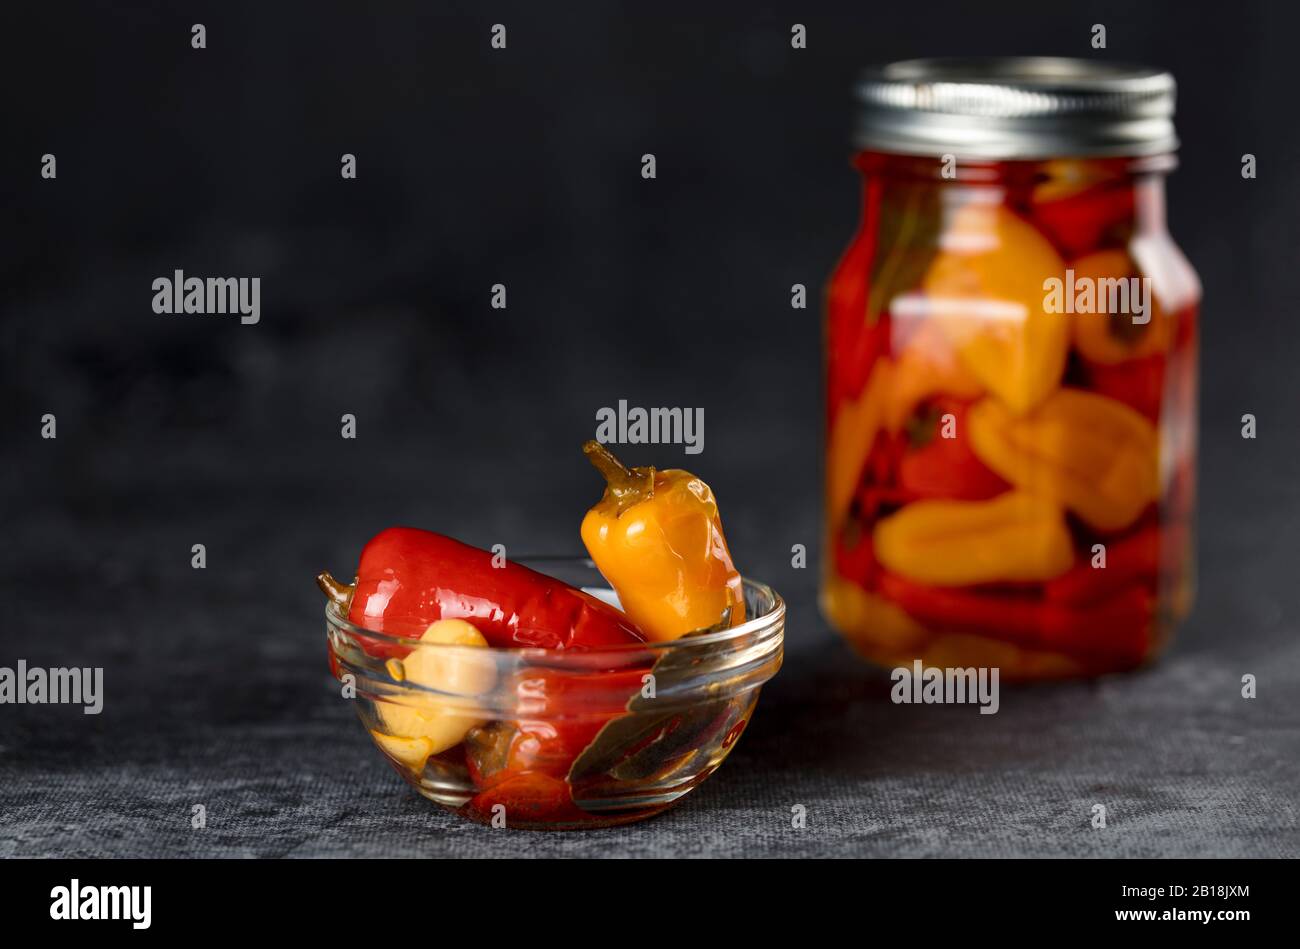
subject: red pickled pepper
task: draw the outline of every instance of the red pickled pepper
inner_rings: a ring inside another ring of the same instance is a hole
[[[433,532],[401,527],[388,529],[375,536],[362,551],[348,617],[355,625],[387,635],[418,639],[434,620],[460,618],[473,624],[493,648],[534,647],[553,649],[588,649],[637,643],[644,639],[623,613],[589,594],[511,561],[494,567],[493,554]]]
[[[1127,242],[1127,234],[1135,213],[1135,195],[1131,182],[1120,180],[1099,182],[1068,195],[1034,203],[1029,210],[1033,221],[1066,257],[1076,257],[1101,247],[1120,245]]]
[[[1045,599],[1056,602],[1083,605],[1111,596],[1131,583],[1144,580],[1153,588],[1161,569],[1162,544],[1169,550],[1178,551],[1186,542],[1188,533],[1185,524],[1175,522],[1162,526],[1151,523],[1115,540],[1105,541],[1105,567],[1092,567],[1092,555],[1086,553],[1069,572],[1044,584]]]
[[[1080,361],[1086,370],[1089,388],[1098,393],[1126,404],[1154,423],[1158,423],[1164,399],[1166,356],[1157,354],[1114,364],[1095,363],[1080,356]]]
[[[1131,666],[1140,663],[1149,643],[1150,624],[1153,618],[1153,596],[1149,583],[1131,583],[1109,597],[1086,606],[1047,601],[1039,598],[924,585],[882,570],[879,577],[879,591],[919,621],[952,632],[971,632],[1029,649],[1063,653],[1086,662]]]
[[[585,824],[591,822],[591,815],[581,809],[573,802],[571,790],[566,780],[535,771],[515,773],[487,787],[465,804],[461,812],[475,821],[490,824],[501,812],[514,821],[557,825],[566,823]],[[503,810],[498,813],[498,804]]]
[[[944,498],[968,500],[985,500],[1009,490],[1010,486],[976,457],[966,436],[966,415],[971,401],[942,397],[931,400],[909,423],[907,447],[898,462],[898,486],[912,498]],[[954,437],[945,437],[945,417],[950,415]]]
[[[827,351],[829,370],[826,376],[830,384],[828,425],[832,423],[840,405],[847,399],[858,397],[884,347],[887,327],[883,318],[872,321],[868,312],[868,284],[866,273],[875,256],[877,237],[874,233],[851,246],[838,266],[828,290],[828,303],[831,344]],[[869,179],[863,194],[864,214],[874,217],[884,187],[878,179]]]
[[[495,747],[487,748],[475,742],[476,749],[487,753],[472,755],[475,769],[485,785],[495,783],[502,775],[527,771],[537,771],[564,778],[575,759],[581,754],[607,722],[624,714],[627,700],[638,692],[649,669],[648,664],[636,668],[605,671],[594,670],[581,672],[538,667],[521,670],[513,682],[518,718],[507,733],[494,736]]]
[[[480,792],[465,808],[476,819],[490,819],[492,806],[504,803],[514,817],[536,821],[558,822],[589,817],[574,804],[572,790],[566,779],[574,763],[608,723],[625,714],[625,700],[640,690],[647,667],[581,674],[545,668],[523,669],[513,682],[521,719],[499,723],[471,733],[467,742],[466,762],[473,780]]]

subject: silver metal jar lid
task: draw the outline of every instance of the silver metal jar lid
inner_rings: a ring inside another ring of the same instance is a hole
[[[1176,83],[1169,73],[1150,68],[1076,59],[1038,57],[917,59],[867,69],[857,85],[856,94],[861,107],[854,138],[856,147],[894,153],[933,156],[951,154],[959,158],[1016,159],[1087,156],[1143,156],[1171,152],[1178,147],[1173,122]]]

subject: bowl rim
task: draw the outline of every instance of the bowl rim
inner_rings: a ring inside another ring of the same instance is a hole
[[[535,646],[503,647],[489,647],[492,654],[536,657],[542,655],[554,657],[570,654],[587,658],[604,653],[622,654],[649,650],[667,653],[676,649],[714,646],[753,636],[760,639],[783,634],[787,603],[773,587],[761,581],[742,575],[742,588],[751,589],[772,599],[772,607],[761,615],[749,619],[737,626],[715,632],[695,635],[689,634],[671,641],[645,641],[605,645],[587,649],[553,649]],[[337,603],[329,600],[325,606],[325,616],[328,624],[349,634],[391,646],[455,651],[472,649],[477,654],[480,648],[444,643],[427,643],[420,639],[392,635],[352,623],[341,611]],[[600,576],[594,563],[589,557],[557,555],[536,555],[510,559],[526,566],[534,564],[558,563],[589,568]],[[586,593],[594,587],[584,585],[577,588]],[[602,588],[614,592],[606,582]]]

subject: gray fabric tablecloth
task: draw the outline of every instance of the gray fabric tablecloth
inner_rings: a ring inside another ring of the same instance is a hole
[[[973,707],[893,705],[886,675],[863,664],[823,625],[814,606],[815,570],[790,568],[786,540],[815,537],[816,512],[802,474],[779,467],[768,474],[796,486],[793,500],[755,517],[733,499],[728,525],[737,554],[790,599],[785,668],[765,690],[751,726],[721,770],[678,807],[650,821],[617,830],[562,834],[499,831],[472,825],[419,798],[386,766],[326,671],[320,598],[310,578],[321,565],[344,571],[372,525],[322,510],[341,484],[270,495],[210,484],[195,493],[201,527],[178,523],[179,497],[160,485],[114,493],[112,503],[76,522],[35,506],[14,511],[19,528],[35,521],[24,562],[6,580],[5,601],[30,619],[6,632],[6,653],[43,664],[104,665],[106,704],[99,717],[61,706],[0,709],[0,855],[179,856],[463,855],[726,856],[883,855],[1276,856],[1300,854],[1297,791],[1300,786],[1300,646],[1295,633],[1296,585],[1283,582],[1295,510],[1274,506],[1295,482],[1238,495],[1239,509],[1207,511],[1199,609],[1166,658],[1149,671],[1090,682],[1003,689],[1000,713],[982,717]],[[494,487],[494,471],[482,466],[461,482],[462,509]],[[491,507],[487,519],[523,525],[530,501],[546,504],[542,489],[507,516]],[[208,544],[208,569],[190,569],[189,540],[202,535]],[[1258,676],[1258,699],[1240,697],[1243,673]],[[206,807],[207,828],[191,829],[193,805]],[[1105,830],[1089,825],[1097,802],[1108,810]],[[807,808],[806,828],[791,827],[795,804]],[[298,531],[268,530],[271,519],[297,522]],[[456,515],[471,536],[470,514]]]

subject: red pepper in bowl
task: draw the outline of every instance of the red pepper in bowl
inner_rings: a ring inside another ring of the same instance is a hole
[[[509,560],[496,567],[493,554],[436,533],[398,526],[380,532],[363,548],[354,586],[349,590],[325,573],[317,581],[334,600],[347,603],[347,617],[354,625],[390,636],[418,639],[432,621],[460,618],[472,623],[494,648],[586,649],[640,642],[645,639],[623,613],[595,597]]]
[[[580,675],[541,667],[521,669],[512,684],[520,714],[519,720],[495,724],[470,734],[466,758],[479,786],[488,787],[524,772],[537,772],[564,779],[574,761],[587,748],[605,724],[623,714],[628,698],[638,692],[651,665],[649,661],[641,665],[609,671],[595,670]]]

